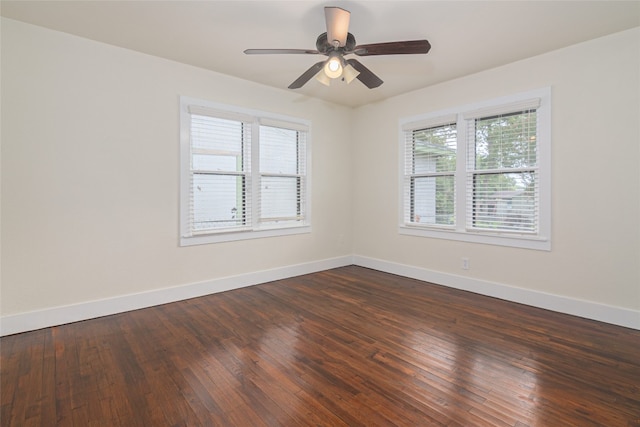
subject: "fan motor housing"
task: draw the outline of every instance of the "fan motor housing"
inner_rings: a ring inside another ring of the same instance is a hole
[[[354,36],[350,33],[347,34],[346,42],[344,47],[339,47],[337,48],[328,42],[327,35],[326,31],[318,36],[316,43],[317,50],[321,53],[326,54],[334,50],[341,50],[346,52],[350,52],[354,49],[356,45],[356,41]]]

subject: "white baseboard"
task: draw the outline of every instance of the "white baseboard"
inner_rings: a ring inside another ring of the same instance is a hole
[[[354,264],[360,266],[488,296],[616,325],[640,330],[640,312],[632,310],[581,300],[460,276],[425,269],[372,258],[354,255],[289,266],[163,289],[64,306],[0,317],[0,336],[30,331],[159,305],[268,282]]]
[[[86,302],[5,316],[0,318],[0,336],[8,335],[40,329],[149,307],[254,285],[353,264],[352,256],[346,256],[256,272],[174,287]]]
[[[640,330],[640,311],[611,306],[527,289],[509,286],[502,284],[434,271],[372,258],[354,255],[353,263],[360,266],[462,290],[549,310],[634,329]]]

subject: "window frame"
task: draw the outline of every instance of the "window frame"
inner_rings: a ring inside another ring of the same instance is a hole
[[[311,160],[311,122],[308,120],[229,105],[180,95],[179,105],[180,111],[180,185],[179,198],[180,208],[179,231],[179,246],[187,246],[308,233],[311,233],[311,184],[310,180]],[[212,117],[242,121],[250,124],[251,130],[249,170],[233,173],[243,175],[246,179],[248,204],[251,211],[249,223],[240,228],[230,228],[193,233],[190,216],[191,167],[192,153],[190,132],[192,110],[195,115],[208,115]],[[304,212],[303,218],[298,223],[286,222],[275,224],[263,224],[260,220],[260,184],[262,175],[260,169],[260,126],[279,127],[305,133],[303,158],[297,161],[303,163],[301,179],[303,183],[299,189]]]
[[[399,234],[405,235],[504,246],[547,251],[551,250],[551,88],[547,87],[452,108],[400,119],[399,125]],[[468,205],[472,199],[470,179],[473,175],[473,170],[468,169],[468,161],[473,142],[468,141],[468,125],[477,118],[500,114],[507,114],[519,111],[534,103],[538,104],[536,108],[537,120],[537,148],[538,204],[537,232],[533,233],[481,230],[468,227],[470,219]],[[407,174],[405,161],[407,155],[405,134],[410,131],[443,125],[450,121],[453,115],[457,124],[457,157],[455,177],[455,226],[425,225],[406,221],[407,207],[412,205],[406,187]]]

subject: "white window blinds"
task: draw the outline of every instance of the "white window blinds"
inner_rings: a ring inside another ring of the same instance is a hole
[[[412,117],[400,121],[402,155],[401,160],[401,213],[399,229],[400,234],[545,250],[550,249],[551,131],[550,87]]]
[[[306,133],[292,129],[260,125],[260,132],[260,222],[275,225],[283,222],[304,220],[305,209],[306,171],[305,163],[301,159],[306,159]]]
[[[190,131],[191,141],[191,174],[189,219],[191,235],[221,229],[241,229],[251,225],[251,195],[248,183],[250,179],[251,141],[251,123],[196,114],[192,114]]]
[[[538,225],[538,202],[539,196],[537,150],[537,116],[535,108],[469,120],[467,140],[470,141],[468,148],[467,209],[467,227],[471,229],[482,229],[509,232],[536,233]]]
[[[181,177],[181,226],[182,244],[192,244],[207,243],[206,236],[223,234],[228,235],[242,233],[246,239],[249,234],[272,230],[308,226],[308,196],[307,170],[308,124],[276,118],[262,117],[258,114],[228,111],[190,103],[194,100],[181,98]],[[232,236],[210,240],[218,241],[236,240]]]
[[[404,209],[405,215],[405,223],[411,223],[428,225],[449,226],[455,225],[455,178],[457,158],[457,126],[455,121],[448,123],[417,128],[405,127],[404,133],[405,143],[405,177],[404,181],[405,203]]]

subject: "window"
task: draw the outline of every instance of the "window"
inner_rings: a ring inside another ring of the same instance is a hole
[[[309,124],[304,121],[181,97],[181,245],[188,245],[309,232],[309,221],[307,159]]]
[[[412,118],[401,121],[402,173],[402,195],[400,233],[413,235],[546,250],[550,250],[550,89],[544,89],[514,96]]]

